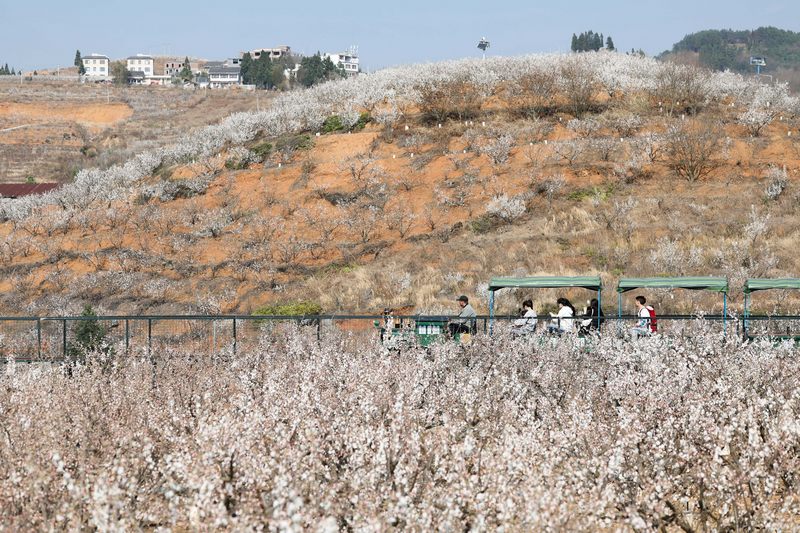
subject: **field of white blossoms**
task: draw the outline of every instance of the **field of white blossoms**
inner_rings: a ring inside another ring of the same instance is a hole
[[[478,337],[470,346],[446,345],[389,356],[376,341],[352,334],[328,335],[322,344],[299,330],[263,336],[257,348],[245,353],[211,357],[176,351],[101,360],[92,357],[69,373],[57,366],[5,365],[0,384],[0,522],[6,530],[144,529],[393,530],[652,530],[791,530],[800,526],[800,391],[797,387],[800,366],[794,346],[765,343],[748,344],[712,335],[689,338],[646,339],[635,344],[616,339],[547,341]]]

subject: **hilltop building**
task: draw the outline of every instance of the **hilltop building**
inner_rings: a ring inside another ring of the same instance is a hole
[[[359,74],[360,70],[359,58],[357,48],[354,46],[345,52],[335,53],[327,53],[323,55],[323,58],[330,58],[333,63],[338,67],[342,68],[348,76],[355,76]]]
[[[92,78],[108,78],[110,74],[109,66],[110,60],[107,56],[93,53],[93,54],[81,58],[85,71],[85,76]]]
[[[174,60],[169,60],[164,63],[164,76],[168,76],[173,77],[178,76],[182,71],[184,67],[184,60]]]
[[[215,65],[208,67],[209,88],[223,88],[241,84],[241,71],[239,65],[233,66],[226,66],[222,65],[218,66]]]
[[[154,60],[152,56],[139,54],[127,58],[127,69],[130,73],[141,72],[145,78],[151,77],[155,74],[154,69]]]
[[[291,54],[291,47],[284,45],[273,48],[260,48],[249,51],[252,59],[256,60],[262,57],[262,55],[267,55],[271,59],[278,59],[286,55]],[[243,57],[246,52],[241,52],[239,56]]]

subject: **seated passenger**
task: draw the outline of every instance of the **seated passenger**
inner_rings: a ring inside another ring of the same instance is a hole
[[[529,299],[524,301],[522,305],[523,307],[521,317],[515,321],[512,325],[511,333],[514,335],[526,335],[534,332],[537,324],[537,315],[533,307],[533,302]]]
[[[590,333],[590,332],[599,330],[599,326],[604,322],[604,314],[597,299],[591,299],[584,315],[584,318],[581,322],[579,333],[583,335]]]
[[[652,307],[646,305],[646,298],[639,294],[635,299],[635,303],[637,310],[637,315],[639,318],[637,325],[629,330],[632,339],[635,340],[642,336],[649,336],[656,331],[655,321],[653,319],[655,312]]]
[[[457,318],[451,319],[448,325],[449,332],[451,336],[455,335],[457,333],[475,333],[477,327],[476,320],[477,314],[474,309],[469,303],[469,298],[465,295],[460,295],[457,300],[461,310]]]
[[[568,299],[562,297],[557,299],[557,303],[559,306],[559,310],[557,314],[550,313],[551,317],[553,317],[552,323],[548,326],[547,331],[550,333],[561,334],[574,332],[574,308]]]

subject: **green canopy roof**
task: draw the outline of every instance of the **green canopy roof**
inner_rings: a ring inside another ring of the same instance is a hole
[[[728,289],[728,283],[726,278],[708,277],[676,277],[672,278],[665,277],[661,278],[626,278],[620,279],[617,290],[620,293],[640,288],[675,288],[695,290],[707,290],[727,293]]]
[[[500,277],[495,277],[491,279],[489,286],[489,291],[495,291],[504,288],[559,288],[578,287],[593,290],[600,290],[602,286],[601,280],[599,276],[591,277],[526,277],[522,278]]]
[[[744,293],[749,293],[760,290],[777,289],[800,289],[800,279],[794,278],[772,279],[755,279],[751,278],[746,280],[744,288]]]

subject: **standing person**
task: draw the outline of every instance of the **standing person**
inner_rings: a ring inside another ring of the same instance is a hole
[[[477,314],[474,309],[469,303],[469,299],[466,295],[462,295],[457,298],[457,302],[460,308],[460,312],[457,318],[451,320],[448,326],[451,336],[457,333],[472,333],[476,328],[476,320]]]
[[[514,321],[511,331],[513,335],[526,335],[534,332],[538,321],[536,312],[533,308],[532,300],[530,299],[523,301],[522,306],[523,308],[521,317]]]
[[[557,314],[551,313],[551,317],[554,317],[553,323],[548,326],[548,332],[561,334],[566,333],[572,333],[574,330],[574,318],[575,311],[573,306],[567,298],[561,297],[556,301],[559,307],[559,310]]]
[[[646,298],[641,295],[635,296],[635,303],[639,319],[636,326],[630,329],[629,332],[633,340],[637,339],[641,336],[650,336],[652,332],[651,317],[651,307],[646,306]]]
[[[598,300],[595,298],[589,301],[589,306],[587,307],[584,320],[582,320],[579,332],[581,334],[587,334],[593,330],[599,330],[599,326],[604,322],[604,314],[599,304]]]

